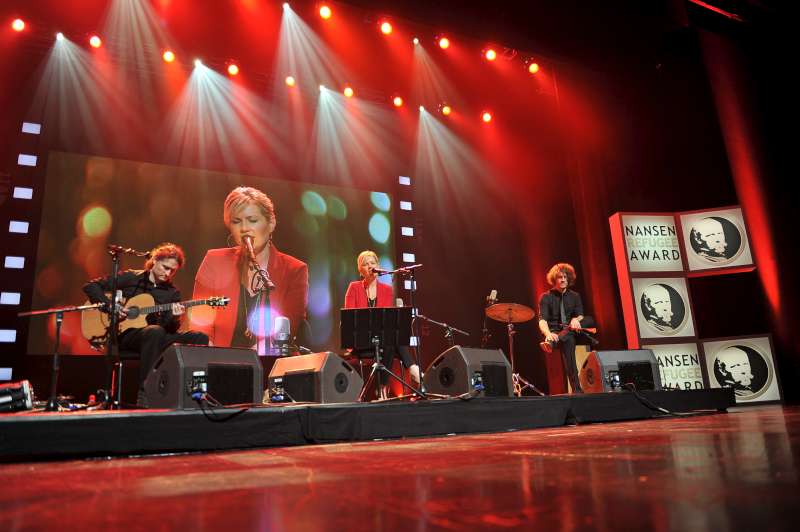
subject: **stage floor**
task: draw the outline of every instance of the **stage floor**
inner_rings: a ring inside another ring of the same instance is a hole
[[[793,516],[800,501],[800,407],[769,406],[730,409],[729,413],[560,427],[504,433],[425,438],[107,460],[21,463],[0,466],[0,530],[84,530],[99,529],[214,530],[511,530],[796,530]]]

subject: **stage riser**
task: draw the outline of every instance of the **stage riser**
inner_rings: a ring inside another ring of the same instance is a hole
[[[478,398],[467,401],[448,400],[388,403],[305,405],[255,408],[224,421],[232,410],[220,411],[213,416],[200,411],[136,411],[50,414],[29,412],[0,416],[0,461],[19,461],[35,459],[63,459],[79,457],[148,454],[289,446],[327,442],[511,431],[559,426],[576,421],[581,423],[619,421],[655,417],[656,413],[646,407],[630,392],[568,396],[505,398]],[[705,410],[722,411],[736,404],[732,389],[642,392],[652,403],[682,412]]]

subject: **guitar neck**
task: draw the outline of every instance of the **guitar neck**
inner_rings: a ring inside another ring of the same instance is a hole
[[[170,310],[173,304],[180,304],[187,308],[190,307],[200,305],[204,305],[208,303],[210,299],[200,299],[198,300],[192,300],[173,303],[169,303],[161,304],[156,305],[147,307],[141,307],[139,310],[140,314],[148,314],[158,312],[162,312],[168,310]]]

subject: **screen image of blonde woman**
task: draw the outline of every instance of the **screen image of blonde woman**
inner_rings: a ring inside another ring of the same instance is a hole
[[[223,204],[228,193],[240,185],[264,191],[274,204],[276,222],[271,240],[276,249],[305,263],[308,271],[307,317],[310,333],[308,341],[314,349],[338,349],[338,310],[349,282],[353,280],[352,259],[361,249],[374,249],[380,256],[382,268],[394,267],[393,199],[385,192],[326,186],[262,177],[241,175],[52,151],[49,155],[36,261],[32,309],[81,304],[86,300],[81,287],[90,279],[110,275],[111,263],[107,248],[110,243],[145,251],[162,242],[174,242],[185,250],[186,262],[173,279],[183,301],[191,299],[197,272],[208,250],[237,246],[223,220]],[[82,334],[79,313],[66,313],[62,327],[60,352],[64,354],[97,354]],[[55,332],[54,320],[30,320],[28,340],[28,354],[51,354]],[[144,259],[122,255],[121,269],[143,269]],[[236,312],[227,308],[213,312]],[[188,319],[181,326],[188,327]]]

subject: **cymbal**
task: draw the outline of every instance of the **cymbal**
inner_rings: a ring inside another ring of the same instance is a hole
[[[486,316],[494,320],[505,323],[519,323],[531,320],[535,314],[534,310],[524,305],[513,303],[497,303],[490,306],[485,310]]]

